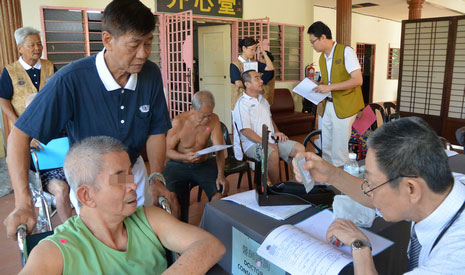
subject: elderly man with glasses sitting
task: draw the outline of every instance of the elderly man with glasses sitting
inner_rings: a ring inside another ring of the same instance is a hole
[[[465,217],[462,213],[465,206],[465,185],[454,178],[449,167],[447,157],[437,136],[431,127],[420,118],[410,117],[391,122],[377,129],[369,139],[364,180],[357,178],[333,166],[312,153],[305,153],[306,162],[303,167],[309,171],[314,180],[329,183],[361,204],[378,210],[386,221],[395,222],[404,220],[412,221],[411,238],[408,253],[409,259],[408,274],[461,274],[465,268],[465,264],[462,259],[465,255]],[[337,219],[332,223],[327,232],[327,239],[331,240],[333,236],[352,248],[355,274],[377,274],[371,252],[371,245],[366,235],[349,220]]]

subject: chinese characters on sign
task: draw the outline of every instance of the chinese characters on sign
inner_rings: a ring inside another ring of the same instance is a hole
[[[242,18],[242,0],[156,0],[156,6],[157,12],[164,12],[175,13],[184,11],[188,10],[192,10],[194,15],[208,15],[218,17],[227,17]]]

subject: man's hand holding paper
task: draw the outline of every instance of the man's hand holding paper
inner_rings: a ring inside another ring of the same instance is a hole
[[[329,90],[325,92],[319,90],[323,86],[328,86],[326,85],[318,85],[311,80],[307,78],[306,78],[298,84],[293,90],[293,91],[307,99],[316,105],[326,98],[329,94]]]

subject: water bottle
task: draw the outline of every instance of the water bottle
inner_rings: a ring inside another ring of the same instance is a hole
[[[354,153],[349,153],[349,160],[344,166],[344,170],[350,174],[356,177],[359,177],[359,173],[360,173],[358,164],[356,160],[356,154]]]

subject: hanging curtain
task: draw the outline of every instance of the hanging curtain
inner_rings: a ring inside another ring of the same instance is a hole
[[[20,0],[1,0],[0,5],[0,70],[3,70],[4,66],[11,63],[15,61],[19,58],[19,53],[17,52],[16,45],[14,37],[14,31],[22,26],[22,16],[21,11]],[[5,114],[2,111],[4,139],[6,145],[6,140],[11,129],[10,128]]]

